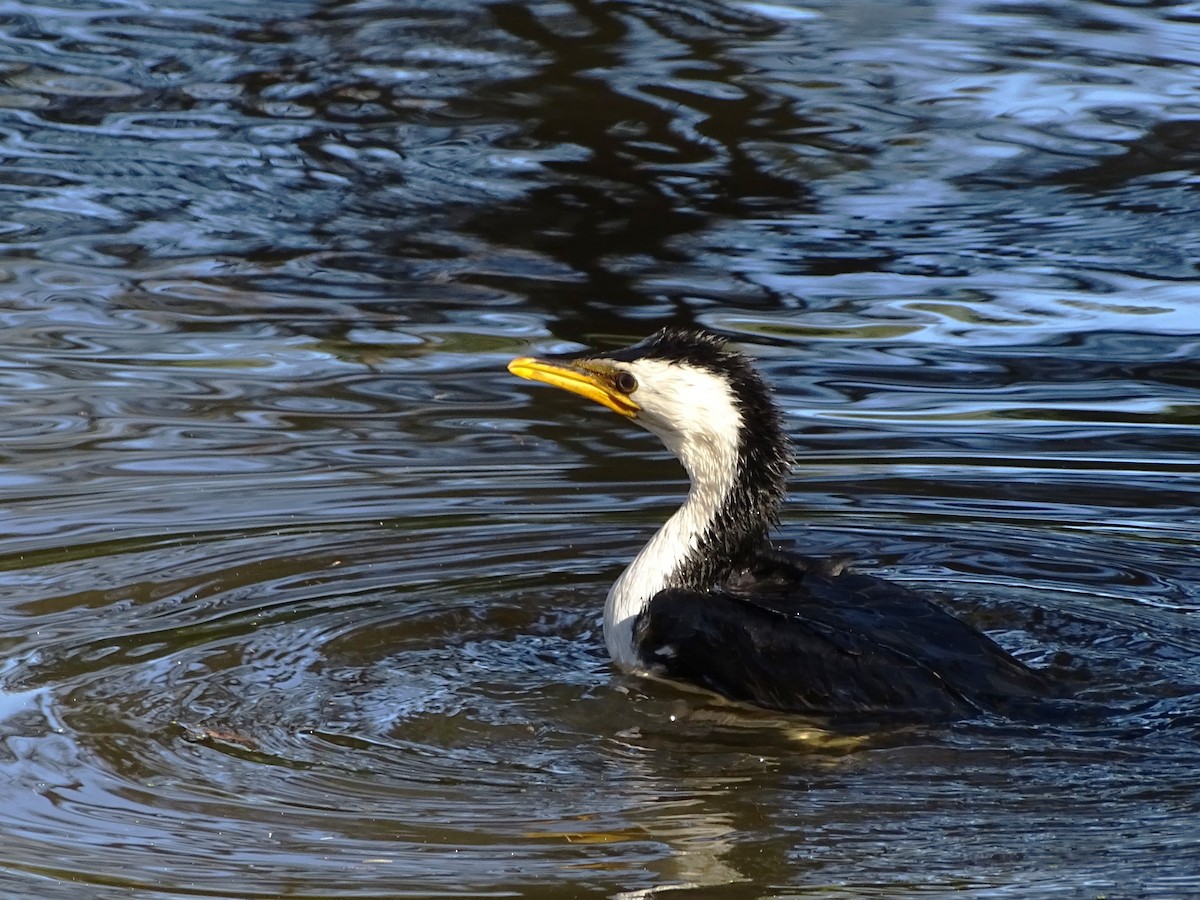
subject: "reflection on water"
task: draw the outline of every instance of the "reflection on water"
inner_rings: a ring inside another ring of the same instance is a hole
[[[0,9],[0,495],[0,766],[4,774],[0,883],[6,897],[428,896],[435,893],[637,897],[690,885],[745,895],[1185,895],[1200,890],[1194,773],[1200,762],[1200,568],[1195,559],[1200,336],[1196,170],[1200,21],[1188,5],[944,3],[431,3],[60,0]],[[597,629],[601,599],[621,565],[682,494],[682,475],[649,438],[567,398],[531,393],[503,370],[512,355],[614,343],[695,321],[743,341],[778,388],[801,452],[781,537],[814,553],[852,552],[861,567],[929,588],[1020,656],[1050,669],[1108,714],[1082,723],[1033,726],[994,722],[844,737],[612,673]]]

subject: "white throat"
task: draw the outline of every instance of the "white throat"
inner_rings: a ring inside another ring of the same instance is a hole
[[[619,667],[641,669],[634,634],[636,619],[659,590],[678,585],[678,577],[726,501],[739,473],[738,443],[742,420],[728,383],[709,372],[653,360],[642,360],[627,366],[642,386],[635,397],[643,405],[637,422],[660,437],[688,472],[692,484],[685,502],[652,537],[609,590],[604,611],[604,637],[610,654]]]

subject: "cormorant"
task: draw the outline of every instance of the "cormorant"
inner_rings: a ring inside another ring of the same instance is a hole
[[[1060,693],[1050,679],[1010,655],[990,638],[916,592],[874,576],[849,570],[841,560],[814,560],[777,549],[768,538],[785,494],[792,455],[770,390],[745,357],[731,350],[720,337],[696,329],[666,328],[628,349],[570,357],[514,359],[507,368],[515,375],[555,386],[595,401],[657,435],[682,464],[692,481],[686,500],[634,558],[609,591],[604,610],[604,636],[609,653],[620,668],[697,685],[730,699],[785,712],[874,719],[943,720],[965,717],[985,710],[1014,715]]]

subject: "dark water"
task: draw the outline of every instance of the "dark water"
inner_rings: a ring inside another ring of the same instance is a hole
[[[1200,897],[1200,563],[1197,551],[1200,397],[1200,10],[1194,4],[895,2],[288,2],[67,0],[0,5],[0,888],[6,898],[539,896],[930,897]],[[850,739],[712,704],[610,671],[597,625],[606,585],[682,494],[683,478],[651,438],[578,401],[508,377],[503,364],[516,354],[632,340],[668,322],[720,329],[758,356],[787,408],[800,459],[781,537],[813,553],[852,551],[862,568],[942,591],[952,608],[1112,712],[1091,722],[1036,726],[987,720]]]

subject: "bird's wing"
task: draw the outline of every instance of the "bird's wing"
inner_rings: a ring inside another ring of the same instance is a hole
[[[875,577],[842,570],[841,566],[791,565],[783,558],[769,560],[756,577],[738,577],[732,590],[700,591],[673,588],[655,595],[639,622],[639,647],[645,661],[669,677],[696,683],[736,699],[798,712],[954,718],[974,708],[1000,709],[1057,693],[1044,677],[1020,663],[986,636],[915,592]]]

